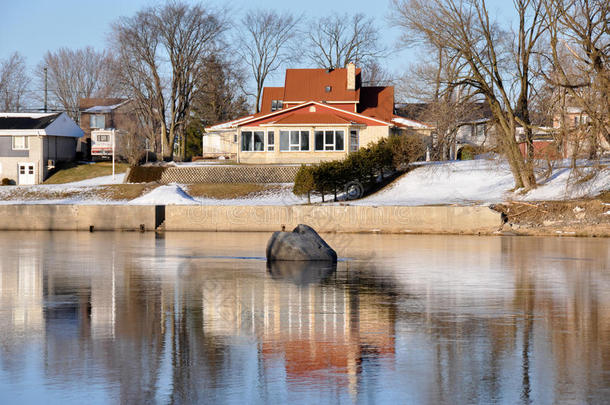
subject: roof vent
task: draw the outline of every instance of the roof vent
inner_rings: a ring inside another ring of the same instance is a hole
[[[325,92],[329,93],[330,91],[331,93],[332,88],[333,87],[329,85],[325,87]]]
[[[310,112],[316,112],[316,107],[314,106],[310,106],[309,111]]]

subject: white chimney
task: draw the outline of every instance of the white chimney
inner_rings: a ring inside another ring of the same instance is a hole
[[[347,64],[347,90],[356,90],[356,68],[354,63],[351,62]]]

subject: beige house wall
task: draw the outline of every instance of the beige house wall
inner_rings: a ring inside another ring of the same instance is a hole
[[[0,174],[0,179],[7,178],[14,181],[18,185],[18,165],[21,163],[35,163],[35,169],[36,183],[42,183],[47,173],[46,161],[43,161],[43,136],[28,136],[29,150],[29,157],[0,157],[0,163],[1,167]]]
[[[366,147],[369,143],[373,142],[373,143],[378,141],[384,137],[388,137],[390,133],[390,128],[387,126],[368,126],[360,131],[359,138],[359,147]]]
[[[359,131],[359,147],[367,146],[371,142],[375,142],[382,138],[389,135],[389,126],[354,126],[326,125],[324,126],[299,126],[255,127],[244,127],[239,129],[237,133],[238,142],[236,146],[238,150],[238,162],[246,164],[285,164],[318,163],[324,161],[342,159],[348,155],[350,147],[350,130],[354,129]],[[345,135],[343,151],[315,151],[315,132],[320,130],[343,130]],[[289,130],[309,131],[309,151],[279,151],[280,144],[279,135],[280,131],[291,131]],[[241,131],[265,131],[264,144],[264,151],[241,151]],[[268,151],[267,136],[267,131],[273,131],[275,140],[274,151]]]

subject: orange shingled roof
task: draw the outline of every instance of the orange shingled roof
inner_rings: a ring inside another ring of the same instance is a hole
[[[358,101],[360,96],[361,68],[356,68],[356,90],[347,90],[347,69],[345,68],[331,70],[323,69],[286,69],[284,97],[284,101],[293,102],[304,102],[312,100],[319,101]],[[328,85],[331,89],[329,93],[325,90]]]
[[[271,113],[271,106],[272,100],[284,100],[284,87],[264,87],[263,92],[261,104],[261,113]]]
[[[368,125],[376,126],[393,125],[388,121],[384,121],[357,113],[350,112],[324,104],[313,102],[309,102],[284,110],[280,110],[270,114],[260,116],[256,115],[252,118],[239,123],[236,126],[242,127],[247,126],[257,126],[267,124],[276,124],[285,117],[299,115],[300,122],[295,118],[291,118],[291,123],[297,124],[306,123],[301,120],[307,120],[312,124],[332,123],[327,121],[332,119],[337,123],[346,123],[351,122]],[[282,122],[283,125],[288,122]],[[314,111],[311,110],[313,106]]]
[[[275,121],[275,124],[343,124],[350,123],[351,121],[333,114],[325,113],[296,112],[283,117],[282,117]]]
[[[393,113],[394,105],[394,90],[393,86],[388,86],[386,87],[361,87],[360,102],[358,106],[358,112],[364,115],[382,120],[390,123],[394,115]]]

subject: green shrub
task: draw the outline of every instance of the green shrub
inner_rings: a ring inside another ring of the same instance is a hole
[[[425,146],[423,141],[420,137],[412,136],[393,136],[388,139],[381,139],[378,143],[373,143],[350,154],[342,160],[329,161],[310,166],[302,166],[296,176],[293,191],[296,195],[308,195],[309,202],[312,191],[320,194],[324,203],[324,195],[332,193],[337,201],[337,195],[349,182],[358,181],[364,188],[369,188],[376,182],[378,177],[383,177],[386,172],[395,170],[406,165],[411,162],[422,158],[425,154]]]
[[[412,135],[408,136],[391,136],[388,141],[392,152],[393,166],[396,168],[401,168],[406,167],[409,163],[424,159],[426,150],[425,144],[421,136],[417,135]]]
[[[483,151],[481,147],[469,145],[464,145],[458,152],[458,157],[457,155],[458,160],[472,160],[474,159],[476,155],[481,154]]]
[[[307,195],[308,203],[311,203],[311,193],[316,190],[314,178],[313,174],[315,169],[314,166],[301,165],[301,166],[295,177],[293,191],[294,194],[300,196]]]

